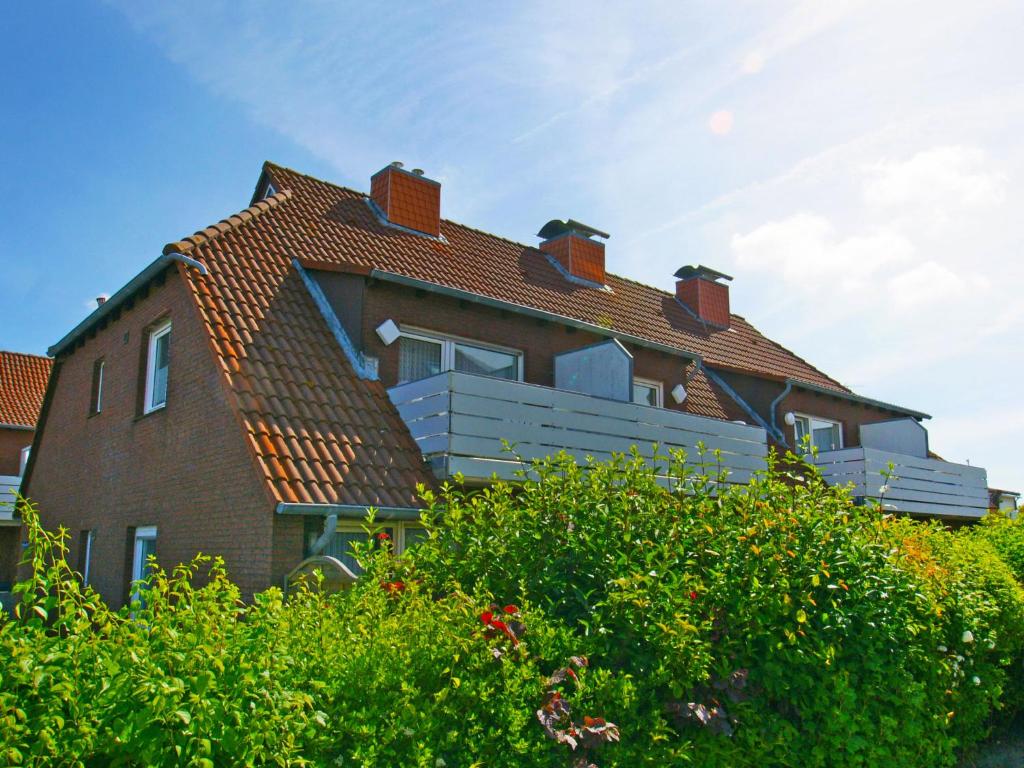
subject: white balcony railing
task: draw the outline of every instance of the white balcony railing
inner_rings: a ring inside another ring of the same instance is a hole
[[[15,476],[6,476],[0,475],[0,526],[16,524],[13,515],[15,505],[16,493],[20,485],[21,477]]]
[[[588,455],[602,461],[611,458],[613,452],[626,453],[635,445],[643,456],[652,457],[652,445],[657,443],[663,453],[672,448],[685,448],[689,462],[698,463],[698,442],[707,447],[708,474],[718,471],[710,451],[721,450],[721,466],[730,471],[729,481],[746,483],[754,472],[764,469],[767,452],[766,433],[762,428],[702,417],[667,409],[617,401],[553,388],[453,371],[390,388],[388,393],[421,450],[439,476],[448,477],[461,472],[469,481],[486,482],[495,474],[501,479],[512,479],[523,466],[503,448],[502,439],[514,445],[514,454],[527,461],[550,456],[563,450],[582,463]]]
[[[872,448],[857,447],[819,453],[815,460],[825,480],[834,485],[853,483],[853,496],[877,500],[884,495],[883,502],[887,510],[914,514],[973,519],[983,516],[988,508],[987,472],[982,468],[952,463],[937,459],[916,457]],[[891,477],[887,480],[882,472],[888,472],[890,462],[893,466]]]

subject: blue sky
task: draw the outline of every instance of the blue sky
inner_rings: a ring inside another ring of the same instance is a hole
[[[700,262],[732,274],[732,310],[863,394],[930,412],[931,447],[947,459],[987,466],[992,484],[1024,490],[1024,407],[1022,211],[1024,180],[1024,5],[997,0],[973,2],[767,0],[763,2],[634,3],[602,10],[586,3],[203,3],[16,4],[7,9],[0,128],[4,151],[0,246],[8,309],[0,323],[0,348],[42,352],[87,313],[95,295],[113,292],[159,253],[161,246],[246,206],[264,158],[364,190],[372,171],[400,158],[442,182],[444,215],[527,243],[549,218],[574,217],[610,232],[608,267],[620,274],[668,288],[679,265]]]

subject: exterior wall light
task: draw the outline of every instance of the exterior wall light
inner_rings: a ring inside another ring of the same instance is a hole
[[[400,335],[400,330],[396,323],[391,319],[387,319],[375,329],[378,336],[386,347],[398,339]]]
[[[687,396],[687,392],[685,388],[682,384],[677,384],[671,391],[671,395],[674,401],[678,404],[680,404],[684,402]]]

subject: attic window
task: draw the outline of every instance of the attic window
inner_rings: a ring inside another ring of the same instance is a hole
[[[257,199],[265,199],[277,193],[277,189],[268,177],[262,188],[261,192],[257,195]]]

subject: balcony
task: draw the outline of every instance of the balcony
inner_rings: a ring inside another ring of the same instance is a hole
[[[16,492],[21,484],[21,477],[15,476],[6,476],[0,475],[0,527],[18,525],[19,521],[14,519],[13,515],[15,507]]]
[[[978,519],[987,512],[989,503],[986,469],[877,448],[857,447],[817,453],[815,461],[827,483],[835,485],[853,484],[853,496],[877,501],[883,496],[882,487],[887,486],[882,500],[887,511],[961,519]],[[882,474],[889,471],[890,462],[893,466],[891,475],[888,479]]]
[[[523,466],[516,456],[528,462],[564,451],[582,463],[589,457],[604,461],[635,446],[643,456],[651,458],[655,442],[663,453],[672,448],[686,449],[689,462],[699,463],[697,444],[702,443],[708,451],[721,450],[721,468],[729,470],[729,482],[746,483],[754,472],[764,469],[768,447],[764,429],[680,412],[526,383],[452,371],[390,388],[388,394],[435,473],[442,479],[460,473],[471,483],[489,482],[494,474],[501,479],[515,479]],[[719,471],[714,456],[706,455],[708,475]],[[513,445],[515,457],[504,449],[502,439]]]

